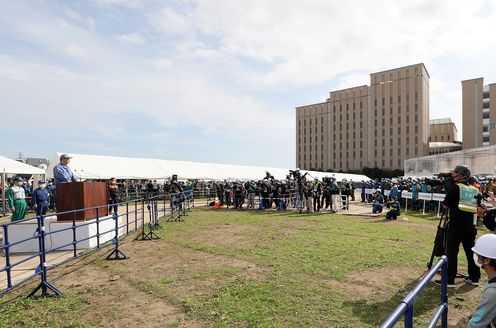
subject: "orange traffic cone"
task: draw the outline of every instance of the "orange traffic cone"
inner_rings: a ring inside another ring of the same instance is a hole
[[[219,208],[219,201],[218,197],[215,197],[214,208]]]

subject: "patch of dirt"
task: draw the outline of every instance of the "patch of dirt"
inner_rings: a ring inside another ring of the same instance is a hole
[[[349,276],[342,281],[329,281],[332,287],[342,292],[347,298],[352,299],[362,298],[363,299],[382,299],[392,296],[397,290],[399,286],[404,286],[413,280],[419,278],[424,272],[420,271],[420,270],[402,267],[393,267],[385,269],[383,268],[372,269],[367,271],[363,271]]]
[[[52,277],[59,277],[52,280],[55,285],[62,290],[74,293],[83,293],[88,295],[88,308],[84,313],[85,319],[94,324],[102,324],[108,327],[135,327],[139,326],[154,327],[162,327],[172,325],[195,327],[203,326],[185,315],[184,309],[162,298],[157,298],[145,292],[139,290],[120,277],[91,264],[83,266],[72,272],[70,266],[52,275]]]
[[[192,240],[211,246],[230,246],[238,248],[247,247],[252,247],[257,245],[255,235],[265,230],[263,227],[245,224],[226,223],[224,224],[215,225],[197,232],[192,238]]]
[[[214,254],[185,247],[168,242],[161,241],[141,242],[136,242],[128,243],[123,246],[123,251],[131,258],[127,261],[115,262],[111,264],[119,271],[124,270],[130,276],[136,279],[148,281],[165,277],[173,279],[180,277],[186,277],[198,274],[207,271],[218,270],[228,268],[232,268],[241,272],[247,278],[258,276],[262,269],[254,263],[240,259],[227,256]]]

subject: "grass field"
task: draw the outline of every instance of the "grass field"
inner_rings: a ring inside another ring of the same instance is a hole
[[[50,281],[66,293],[60,298],[31,300],[24,298],[34,285],[22,287],[0,299],[0,327],[209,327],[377,327],[414,286],[425,271],[432,247],[437,218],[408,215],[409,221],[386,222],[381,218],[372,219],[326,214],[308,216],[290,212],[238,212],[227,210],[195,209],[184,223],[164,223],[165,229],[157,231],[161,240],[136,242],[126,238],[122,248],[131,258],[125,261],[107,262],[102,252],[48,273]],[[454,291],[450,292],[450,327],[466,327],[465,317],[476,307],[481,289],[459,283]],[[415,323],[425,326],[439,301],[439,289],[432,284],[416,302]],[[459,267],[464,270],[465,264],[462,260]]]

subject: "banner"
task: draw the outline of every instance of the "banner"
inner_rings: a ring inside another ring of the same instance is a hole
[[[422,193],[422,192],[418,194],[418,199],[421,200],[430,200],[428,201],[432,200],[432,194],[430,193]]]
[[[432,193],[432,200],[437,201],[444,201],[445,197],[445,194],[434,193],[433,195]]]

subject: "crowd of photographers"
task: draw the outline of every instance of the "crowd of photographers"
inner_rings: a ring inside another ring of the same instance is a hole
[[[308,173],[303,174],[298,170],[291,170],[284,180],[276,179],[268,171],[264,178],[259,180],[245,181],[231,181],[211,182],[201,187],[212,190],[219,205],[240,210],[247,209],[258,209],[262,210],[274,208],[281,211],[291,208],[310,213],[317,212],[322,210],[333,211],[337,211],[343,206],[342,197],[354,199],[356,184],[351,180],[336,181],[335,176],[326,177],[321,180],[309,176]]]

